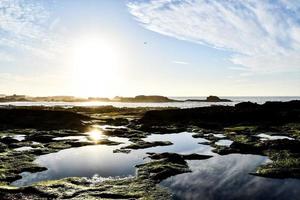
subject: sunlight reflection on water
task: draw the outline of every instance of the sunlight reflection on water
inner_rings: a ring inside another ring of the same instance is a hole
[[[112,137],[108,137],[109,140],[123,142],[123,144],[114,146],[98,145],[93,145],[62,150],[58,152],[40,156],[34,161],[41,166],[46,166],[48,170],[36,173],[31,173],[25,172],[21,174],[23,178],[14,182],[13,185],[21,186],[44,180],[49,180],[75,176],[92,178],[96,176],[98,180],[104,180],[108,178],[118,178],[135,176],[136,169],[135,165],[149,161],[144,159],[147,155],[146,152],[173,152],[183,154],[197,153],[206,155],[210,154],[215,157],[205,160],[187,161],[192,171],[192,172],[177,175],[162,181],[161,185],[170,189],[174,194],[174,199],[213,199],[245,199],[249,198],[254,199],[280,199],[297,199],[300,194],[300,180],[292,179],[274,179],[258,177],[250,175],[248,173],[255,171],[256,167],[270,161],[266,156],[233,154],[221,156],[211,152],[212,148],[208,145],[199,144],[199,142],[204,142],[204,138],[193,138],[191,133],[183,132],[172,134],[153,134],[144,139],[147,141],[170,141],[175,145],[154,147],[145,149],[133,150],[129,154],[119,153],[113,153],[113,150],[130,144],[127,138]],[[223,145],[228,145],[230,141],[223,143],[221,138],[218,142]]]
[[[210,146],[198,144],[201,138],[197,139],[193,138],[191,133],[184,132],[180,133],[163,135],[151,135],[144,140],[149,141],[170,141],[175,145],[153,147],[145,149],[133,150],[129,154],[119,153],[113,153],[114,150],[127,145],[130,143],[127,138],[111,137],[105,136],[110,140],[118,142],[122,142],[122,144],[113,146],[101,145],[93,145],[67,149],[58,152],[40,156],[34,161],[40,165],[48,168],[48,170],[41,172],[30,174],[32,173],[22,173],[23,178],[14,182],[13,185],[29,185],[34,182],[45,180],[57,179],[74,176],[91,177],[97,174],[102,177],[123,177],[134,176],[136,171],[135,165],[147,162],[143,159],[147,156],[146,152],[155,152],[159,153],[166,152],[171,152],[187,154],[191,153],[212,154]]]

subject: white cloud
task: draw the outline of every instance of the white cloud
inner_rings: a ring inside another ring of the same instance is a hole
[[[190,63],[183,61],[172,61],[172,63],[177,64],[184,65],[188,65]]]
[[[49,22],[50,16],[50,12],[43,7],[42,1],[30,0],[0,0],[0,48],[11,48],[11,49],[24,51],[40,57],[50,58],[54,56],[55,52],[51,46],[56,45],[55,39],[55,35],[50,31],[51,27],[51,22]]]
[[[241,66],[250,71],[257,72],[291,71],[300,69],[300,1],[298,0],[236,0],[216,0],[212,1],[204,0],[148,0],[146,1],[130,1],[127,5],[131,14],[146,28],[153,31],[161,34],[210,46],[215,48],[219,48],[232,51],[233,55],[230,59],[233,63]]]

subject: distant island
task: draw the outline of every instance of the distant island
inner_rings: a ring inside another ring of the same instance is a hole
[[[193,99],[189,99],[185,101],[203,102],[232,102],[231,100],[227,99],[222,99],[216,96],[208,96],[205,100]]]
[[[154,103],[177,102],[192,102],[190,101],[199,102],[231,102],[231,100],[227,99],[222,99],[216,96],[210,96],[205,99],[201,100],[202,99],[196,99],[178,100],[169,98],[164,96],[154,95],[140,95],[133,97],[125,97],[117,96],[113,98],[97,97],[91,97],[85,98],[70,96],[54,96],[38,97],[34,97],[23,95],[19,95],[13,94],[15,95],[0,95],[0,102],[55,102],[91,102],[95,101],[102,102],[115,102],[138,103]]]

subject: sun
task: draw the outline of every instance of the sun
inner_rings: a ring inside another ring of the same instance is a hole
[[[94,129],[96,130],[92,130],[87,133],[88,134],[88,138],[91,140],[96,142],[102,139],[104,139],[104,136],[101,131]]]
[[[95,37],[85,37],[77,40],[74,44],[71,49],[71,63],[73,71],[73,78],[75,93],[80,96],[93,96],[109,94],[110,89],[111,91],[118,81],[118,68],[120,65],[120,54],[117,45],[111,41],[105,38]]]

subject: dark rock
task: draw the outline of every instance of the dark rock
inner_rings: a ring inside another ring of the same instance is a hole
[[[174,143],[167,141],[160,141],[148,142],[141,140],[140,140],[136,141],[136,142],[125,147],[120,148],[123,149],[141,149],[153,147],[158,146],[166,146],[171,145]]]
[[[105,120],[105,124],[108,124],[114,126],[122,126],[127,125],[129,124],[129,120],[125,118],[109,118],[107,119],[103,119]]]
[[[177,160],[169,159],[162,159],[160,160],[155,161],[135,166],[139,169],[138,170],[137,176],[142,178],[145,179],[149,179],[154,181],[157,183],[169,177],[179,174],[183,173],[190,172],[190,170],[186,162],[182,159]]]
[[[191,125],[195,125],[202,128],[221,129],[225,127],[236,125],[261,125],[265,126],[278,125],[282,125],[288,123],[300,123],[300,101],[291,101],[289,102],[268,102],[262,105],[254,106],[244,106],[244,104],[238,104],[235,106],[218,106],[183,109],[155,110],[146,112],[142,118],[137,122],[148,127],[163,126],[167,126],[171,124],[181,125],[185,124],[185,126]]]
[[[64,129],[76,129],[83,130],[85,127],[82,121],[85,120],[89,120],[90,118],[86,116],[72,112],[66,111],[51,110],[47,110],[44,108],[0,108],[0,129],[4,129],[27,128],[33,128],[45,130]]]
[[[214,156],[208,155],[192,154],[184,155],[173,153],[148,153],[150,158],[155,160],[160,159],[166,159],[171,162],[178,163],[186,163],[182,160],[200,160],[207,159],[212,157]]]
[[[113,153],[126,153],[127,154],[131,152],[131,150],[127,149],[117,149],[113,150]]]
[[[266,149],[279,150],[289,150],[291,152],[296,153],[300,153],[300,141],[298,140],[281,139],[279,140],[268,140],[262,141],[261,145],[260,145],[262,149],[268,150]]]
[[[235,105],[236,108],[241,109],[255,109],[260,107],[260,105],[256,103],[248,102],[241,102],[243,103],[239,103]]]
[[[0,141],[2,143],[7,145],[11,145],[10,144],[19,142],[19,141],[11,137],[3,137],[5,138],[1,138]]]
[[[185,159],[191,160],[198,159],[207,159],[211,157],[211,156],[202,155],[194,154],[186,155],[182,155],[174,153],[162,153],[158,154],[154,153],[148,153],[150,158],[156,161],[153,161],[148,163],[142,164],[137,166],[138,170],[138,177],[142,177],[148,179],[154,180],[155,182],[159,182],[171,176],[172,176],[183,173],[190,172],[190,170]]]
[[[6,145],[1,142],[0,143],[0,152],[4,152],[6,150],[7,146],[8,145]]]
[[[205,100],[193,99],[187,99],[186,101],[202,102],[232,102],[231,100],[227,99],[222,99],[216,96],[208,96]]]
[[[110,145],[110,146],[115,145],[119,145],[123,143],[119,142],[113,141],[106,139],[101,139],[103,140],[95,141],[95,144]]]
[[[46,143],[51,142],[53,138],[57,137],[56,136],[50,135],[46,135],[39,133],[35,134],[33,134],[29,136],[26,137],[26,140],[29,141],[33,141],[37,142]]]
[[[261,166],[256,170],[256,172],[250,174],[266,177],[273,178],[300,178],[300,154],[298,153],[293,153],[287,150],[283,150],[279,151],[268,151],[267,154],[272,160],[272,162]]]
[[[126,128],[116,128],[118,129],[114,129],[106,130],[102,133],[108,136],[124,137],[127,138],[145,138],[147,134],[144,132],[136,130],[134,130]]]
[[[154,134],[162,134],[177,133],[182,132],[186,130],[187,129],[179,124],[173,125],[175,126],[170,125],[162,126],[152,126],[147,124],[143,124],[139,129],[140,130],[148,132]]]
[[[176,153],[148,153],[150,158],[154,160],[164,159],[165,160],[172,163],[182,164],[186,164],[186,161],[184,160],[184,156],[181,155]]]
[[[215,96],[210,96],[206,98],[206,101],[209,102],[231,102],[231,100],[225,99],[220,99],[219,97]]]
[[[121,102],[175,102],[178,100],[169,99],[168,97],[160,96],[152,96],[138,95],[140,96],[132,97],[116,97],[112,100],[114,101]]]
[[[214,156],[206,155],[194,154],[191,154],[187,155],[183,155],[183,158],[186,160],[200,160],[207,159],[212,157]]]

